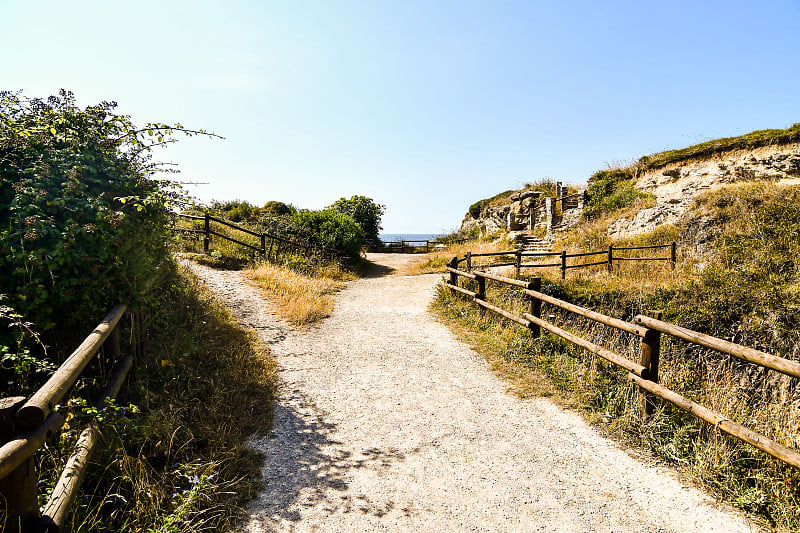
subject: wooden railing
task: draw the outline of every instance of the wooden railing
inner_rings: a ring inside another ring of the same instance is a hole
[[[417,252],[428,253],[434,248],[440,245],[444,247],[467,242],[467,239],[436,239],[432,240],[405,240],[386,242],[373,243],[368,246],[369,251],[373,252],[388,253],[413,253]]]
[[[674,269],[677,261],[677,244],[673,241],[672,244],[630,247],[616,247],[610,244],[607,250],[582,253],[569,253],[565,250],[558,252],[527,252],[520,250],[516,250],[486,253],[468,253],[462,258],[458,259],[459,264],[465,263],[468,271],[472,271],[474,258],[485,257],[499,257],[500,261],[492,264],[480,265],[484,268],[514,266],[518,276],[522,268],[560,268],[562,279],[565,279],[567,270],[597,266],[606,265],[609,272],[613,271],[615,262],[624,261],[669,261],[672,269]],[[652,249],[670,249],[670,257],[626,257],[618,254],[620,252]],[[523,263],[524,258],[550,258],[558,258],[556,262],[548,263]],[[584,258],[602,256],[602,261],[581,262],[577,264],[570,264],[568,260],[572,258]]]
[[[347,256],[346,252],[307,242],[301,242],[266,232],[261,233],[221,219],[208,214],[197,216],[180,213],[176,216],[189,220],[203,221],[203,228],[174,228],[175,231],[203,235],[203,252],[208,254],[210,250],[212,235],[255,251],[269,261],[279,261],[281,257],[293,252],[310,256],[322,256],[337,260],[344,260]],[[213,222],[258,239],[258,244],[254,245],[215,230],[212,226]]]
[[[530,330],[532,338],[538,338],[542,328],[626,370],[628,380],[639,388],[641,413],[644,418],[651,417],[655,407],[655,398],[661,398],[696,417],[794,467],[800,469],[800,453],[744,426],[659,384],[659,362],[661,347],[661,335],[666,334],[708,349],[714,350],[795,378],[800,378],[800,363],[694,331],[660,320],[660,313],[651,312],[646,315],[638,315],[630,322],[602,314],[541,293],[541,278],[535,276],[530,282],[480,271],[468,272],[457,267],[464,259],[454,258],[448,263],[449,280],[444,280],[444,285],[453,292],[468,296],[481,308],[490,310]],[[639,361],[634,361],[543,319],[542,307],[544,303],[640,338]],[[486,279],[519,288],[529,303],[529,311],[519,316],[486,301]],[[476,281],[477,291],[468,290],[457,283],[459,277]]]
[[[63,530],[87,468],[89,458],[99,439],[99,426],[93,421],[85,425],[54,489],[40,515],[37,476],[34,466],[34,453],[65,424],[65,416],[55,408],[66,396],[89,363],[97,356],[103,373],[109,373],[107,385],[95,407],[101,411],[108,400],[116,397],[126,377],[143,350],[142,324],[147,321],[145,312],[129,312],[126,304],[120,304],[113,308],[103,320],[42,386],[30,397],[13,397],[0,399],[0,498],[5,504],[5,525],[0,530],[8,532],[57,532]],[[120,322],[126,314],[130,317],[131,337],[131,352],[123,356],[120,349]]]

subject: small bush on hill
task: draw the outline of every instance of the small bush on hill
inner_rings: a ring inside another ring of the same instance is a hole
[[[592,219],[603,213],[607,213],[631,206],[639,198],[653,198],[653,195],[641,191],[635,187],[634,170],[630,167],[603,170],[596,172],[590,177],[587,192],[587,200],[584,206],[583,214],[586,219]]]

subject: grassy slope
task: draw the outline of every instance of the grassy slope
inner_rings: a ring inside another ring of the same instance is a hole
[[[669,321],[794,359],[800,359],[800,188],[741,183],[700,197],[690,218],[681,227],[662,227],[652,234],[631,240],[628,244],[679,240],[682,257],[675,274],[660,264],[631,262],[611,275],[599,269],[571,273],[565,283],[551,275],[544,275],[545,292],[626,320],[647,309],[659,309]],[[635,391],[626,383],[622,372],[548,334],[532,343],[524,330],[492,314],[480,315],[471,304],[442,291],[433,308],[464,335],[524,394],[555,394],[559,400],[585,410],[589,419],[621,440],[644,447],[663,460],[681,467],[728,502],[763,516],[779,530],[792,531],[800,528],[800,477],[796,471],[666,405],[649,424],[640,423]],[[800,423],[800,404],[793,393],[796,382],[705,350],[690,349],[679,342],[665,341],[661,367],[662,382],[675,390],[796,449]],[[556,322],[636,359],[637,343],[611,331],[546,308]],[[512,291],[493,288],[488,298],[507,308],[523,308],[525,304]],[[593,249],[604,244],[601,231],[593,231],[589,222],[572,246],[591,243]],[[693,243],[702,236],[714,238],[710,254],[694,255]]]
[[[777,145],[800,142],[800,122],[786,129],[775,129],[757,130],[741,136],[718,139],[701,143],[681,149],[666,151],[642,157],[638,162],[639,165],[648,170],[662,167],[672,163],[693,159],[705,157],[732,150],[745,149],[751,149],[771,145]]]

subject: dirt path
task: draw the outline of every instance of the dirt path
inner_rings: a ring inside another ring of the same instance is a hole
[[[720,509],[697,489],[685,488],[668,468],[641,463],[589,428],[575,413],[564,412],[546,399],[520,400],[505,392],[505,386],[487,370],[485,362],[426,312],[440,275],[374,277],[356,281],[338,295],[333,315],[311,330],[294,331],[278,321],[256,291],[236,273],[197,268],[198,272],[244,322],[258,330],[280,363],[282,392],[276,407],[272,436],[253,444],[268,455],[263,471],[267,488],[251,506],[246,531],[408,531],[721,532],[752,531],[743,518]],[[370,258],[388,271],[408,260],[407,256],[376,254]]]

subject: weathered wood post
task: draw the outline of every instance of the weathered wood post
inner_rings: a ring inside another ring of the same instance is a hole
[[[39,519],[38,495],[37,497],[38,481],[35,470],[34,456],[32,455],[15,469],[0,480],[0,500],[5,501],[5,526],[3,531],[10,533],[18,533],[32,530],[33,524]],[[25,401],[25,397],[0,398],[0,446],[13,439],[15,429],[13,418],[16,411]]]
[[[561,253],[561,274],[562,280],[564,280],[566,276],[567,264],[567,254],[565,249]]]
[[[530,300],[530,307],[529,311],[532,316],[539,318],[541,318],[541,300],[533,296],[529,296]],[[528,289],[537,292],[541,292],[541,276],[536,276],[529,282]],[[532,339],[537,339],[540,335],[540,325],[531,322],[529,327]]]
[[[609,272],[612,272],[613,268],[613,244],[609,245],[608,249],[607,262],[607,268]]]
[[[521,268],[521,263],[522,251],[523,250],[519,249],[515,251],[515,267],[516,277],[519,277]]]
[[[472,263],[471,258],[472,260],[472,255],[471,251],[467,251],[465,256],[466,260],[466,267],[468,272],[472,272]]]
[[[453,272],[449,272],[450,280],[450,284],[454,286],[458,286],[457,285],[458,276]],[[454,269],[457,269],[458,265],[458,257],[454,257],[449,261],[449,266]],[[451,292],[453,293],[457,292],[451,288]]]
[[[676,247],[676,243],[674,240],[671,244],[671,264],[672,270],[675,270],[676,266],[677,252]]]
[[[204,238],[203,243],[204,249],[204,253],[207,254],[209,253],[210,239],[210,216],[207,212],[204,217]]]
[[[275,239],[272,235],[270,238],[270,245],[269,249],[266,254],[267,260],[270,260],[270,256],[272,252],[274,244],[275,244]]]
[[[477,293],[474,298],[475,300],[479,300],[486,301],[486,278],[482,276],[481,272],[476,272],[475,277],[478,287]],[[480,316],[484,316],[486,310],[483,306],[479,306],[479,312]]]
[[[105,377],[110,374],[112,366],[121,358],[120,342],[119,325],[116,325],[111,331],[109,335],[103,344],[101,363],[101,375]]]
[[[647,378],[650,382],[658,383],[658,371],[660,352],[660,345],[661,333],[656,330],[647,328],[641,340],[640,351],[640,364],[649,370]],[[646,421],[651,417],[655,409],[655,396],[640,388],[640,407],[642,419]],[[644,313],[651,318],[660,320],[661,316],[661,312],[655,311],[648,311]]]
[[[260,233],[260,252],[263,258],[266,254],[266,235],[262,233],[261,235]]]

